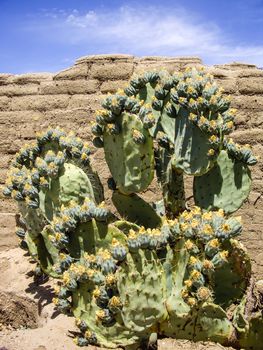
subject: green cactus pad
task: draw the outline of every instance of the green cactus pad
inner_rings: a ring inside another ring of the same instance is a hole
[[[167,314],[164,304],[165,288],[166,288],[164,280],[165,276],[162,272],[162,266],[156,257],[154,252],[141,250],[135,255],[128,253],[124,263],[118,269],[114,275],[116,280],[115,290],[117,291],[122,304],[121,309],[114,314],[114,323],[105,325],[98,320],[98,313],[103,310],[95,301],[94,296],[94,284],[90,282],[82,283],[72,292],[72,309],[75,316],[85,322],[90,332],[96,333],[97,342],[100,346],[104,346],[108,348],[117,348],[118,346],[139,345],[143,339],[147,340],[153,332],[157,330],[158,323],[165,319]]]
[[[227,213],[231,213],[237,210],[241,206],[248,196],[251,188],[251,178],[250,171],[247,165],[229,157],[226,151],[222,150],[217,159],[215,166],[207,173],[194,179],[194,196],[196,204],[203,208],[210,210],[222,208]]]
[[[37,238],[46,224],[47,222],[45,214],[41,210],[28,208],[24,202],[19,202],[18,204],[18,208],[21,214],[26,225],[26,228],[28,233],[32,239],[33,239]],[[47,213],[48,217],[49,213]]]
[[[163,130],[172,144],[174,144],[175,140],[176,119],[177,115],[178,109],[170,100],[170,93],[167,93],[167,95],[164,101],[163,108],[161,113],[160,122],[161,125]],[[169,102],[171,104],[173,113],[172,113],[168,115],[166,110],[166,106],[168,105]]]
[[[52,179],[50,183],[50,188],[48,192],[48,199],[46,199],[46,202],[52,201],[56,207],[60,207],[62,205],[68,205],[72,199],[78,203],[82,203],[86,197],[89,197],[90,199],[95,201],[95,198],[93,188],[87,175],[82,169],[70,163],[65,163],[64,168],[60,175],[57,179]]]
[[[260,312],[255,313],[253,316],[248,319],[248,327],[245,332],[245,333],[241,334],[239,342],[241,347],[246,349],[253,350],[260,350],[262,349],[263,339],[263,319],[262,312],[258,311]]]
[[[184,300],[181,293],[184,286],[184,281],[189,254],[184,248],[184,240],[180,240],[174,248],[174,250],[168,249],[165,261],[163,267],[166,275],[167,291],[167,297],[166,306],[169,317],[165,321],[160,324],[160,330],[161,334],[170,337],[193,339],[194,333],[194,322],[190,307]],[[175,255],[175,251],[180,252]]]
[[[109,210],[105,207],[103,202],[98,207],[87,196],[82,205],[79,205],[71,202],[70,206],[61,208],[60,215],[54,217],[53,221],[42,230],[42,235],[48,239],[50,245],[57,248],[59,252],[69,254],[70,258],[79,259],[86,253],[95,254],[99,249],[108,247],[113,239],[118,239],[120,242],[125,241],[125,234],[116,226],[109,223],[113,217]],[[61,261],[57,261],[58,266]]]
[[[48,275],[56,278],[60,275],[56,273],[53,268],[56,263],[57,263],[58,259],[58,250],[47,242],[42,235],[39,235],[35,240],[34,242],[37,248],[37,256],[38,254],[37,262],[38,260],[42,271]]]
[[[131,85],[125,91],[128,96],[133,96],[137,99],[143,102],[143,106],[149,106],[152,102],[155,95],[156,88],[160,79],[160,73],[154,72],[148,72],[138,79],[139,78],[133,78],[130,83]],[[159,128],[159,123],[158,123],[160,116],[160,111],[152,110],[151,113],[154,117],[155,121],[153,126],[149,128],[149,133],[153,138],[156,134],[156,133]]]
[[[41,233],[47,221],[43,213],[40,209],[32,209],[27,207],[23,201],[18,203],[19,210],[23,218],[26,225],[26,234],[24,240],[26,243],[30,254],[40,265],[43,271],[47,274],[53,277],[57,277],[57,274],[53,270],[53,266],[58,260],[58,251],[49,241],[46,236],[42,236]]]
[[[185,201],[184,178],[184,173],[179,169],[175,167],[176,160],[173,155],[165,170],[166,178],[163,182],[162,191],[163,189],[163,196],[166,212],[167,217],[175,217],[185,209]]]
[[[233,239],[228,242],[223,244],[222,249],[226,249],[231,252],[231,253],[228,259],[228,263],[223,266],[219,269],[215,270],[213,285],[214,293],[214,301],[225,308],[231,305],[232,301],[241,299],[244,292],[248,287],[251,276],[251,263],[246,250],[244,249],[243,245],[236,240]]]
[[[154,228],[160,226],[161,222],[161,219],[156,213],[152,206],[146,202],[136,194],[128,195],[123,194],[118,191],[114,191],[112,195],[112,199],[113,203],[122,217],[123,217],[129,221],[137,224],[138,225],[142,225],[147,228]]]
[[[135,255],[127,254],[127,264],[123,264],[122,268],[117,272],[118,284],[118,289],[123,301],[122,318],[126,327],[141,333],[142,332],[148,333],[150,328],[154,329],[157,325],[157,322],[159,322],[166,318],[165,301],[164,297],[166,288],[164,281],[165,276],[162,273],[162,266],[156,257],[154,252],[141,250]]]
[[[215,160],[214,157],[209,156],[208,152],[211,147],[208,141],[209,135],[200,130],[200,128],[194,124],[189,120],[189,112],[185,109],[180,109],[176,122],[176,127],[174,147],[175,163],[176,168],[183,170],[186,174],[191,175],[200,175],[204,174],[212,167]]]
[[[29,253],[33,259],[37,261],[38,255],[38,251],[37,246],[33,239],[32,238],[29,234],[30,233],[26,232],[24,240],[27,246]]]
[[[119,348],[119,346],[139,345],[140,341],[140,336],[134,332],[124,326],[121,319],[113,325],[107,327],[103,327],[100,322],[96,322],[96,312],[99,312],[101,310],[96,304],[92,295],[94,288],[94,284],[90,283],[82,283],[77,291],[73,293],[72,300],[72,309],[74,316],[81,320],[85,322],[88,328],[89,332],[92,332],[96,334],[96,344],[111,349]]]
[[[262,311],[260,311],[260,304],[256,305],[256,307],[249,316],[248,310],[251,306],[251,300],[252,292],[251,294],[252,289],[250,289],[243,297],[240,303],[236,308],[234,312],[233,319],[233,323],[238,333],[238,342],[241,347],[245,349],[254,350],[261,350],[263,342],[263,318]]]
[[[235,330],[232,324],[229,320],[225,311],[219,306],[215,304],[211,303],[204,303],[200,309],[197,314],[197,319],[195,325],[195,334],[194,341],[203,341],[209,339],[210,341],[217,342],[224,345],[228,345],[231,341],[235,334]]]
[[[99,222],[93,219],[91,221],[84,223],[79,224],[73,234],[69,234],[69,243],[66,245],[69,253],[72,257],[76,259],[80,259],[85,253],[94,254],[101,248],[107,248],[111,244],[113,237],[121,241],[125,240],[125,236],[118,228],[113,225]]]
[[[153,141],[147,130],[143,128],[142,122],[135,115],[128,113],[124,113],[117,118],[121,129],[120,134],[112,135],[108,132],[104,131],[104,148],[106,160],[117,187],[120,191],[127,194],[142,191],[146,189],[152,181],[154,173]],[[134,130],[136,130],[144,136],[145,142],[143,143],[135,143],[132,136]]]

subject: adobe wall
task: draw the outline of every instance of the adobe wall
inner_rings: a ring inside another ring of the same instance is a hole
[[[154,57],[138,58],[127,55],[101,55],[99,56],[89,56],[78,59],[73,66],[56,74],[44,73],[26,74],[20,75],[0,74],[0,250],[8,249],[16,245],[17,241],[14,234],[16,206],[14,202],[3,197],[2,192],[6,176],[7,168],[22,144],[33,138],[36,131],[45,129],[50,126],[59,125],[67,131],[72,130],[83,139],[90,140],[90,132],[89,123],[94,117],[94,111],[99,108],[101,99],[109,92],[114,92],[118,87],[123,87],[132,74],[143,70],[163,67],[171,71],[182,70],[187,66],[202,65],[201,59],[193,57],[188,58]],[[232,95],[232,106],[240,110],[236,121],[237,130],[233,134],[233,138],[238,142],[251,144],[256,155],[261,156],[263,152],[263,70],[258,70],[255,65],[235,63],[231,64],[206,67],[208,71],[214,75],[218,83],[223,86],[227,94]],[[263,195],[262,175],[263,171],[263,161],[262,156],[258,163],[253,169],[253,188],[247,201],[238,214],[243,216],[245,229],[242,236],[242,240],[248,249],[253,259],[253,268],[258,278],[263,278]],[[108,177],[108,171],[103,159],[103,152],[94,150],[93,157],[95,166],[104,180]],[[153,185],[145,195],[151,199],[154,195]]]

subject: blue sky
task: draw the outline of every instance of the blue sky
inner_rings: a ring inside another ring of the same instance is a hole
[[[253,63],[263,68],[263,1],[259,0],[183,0],[172,1],[166,0],[125,1],[121,0],[0,0],[0,31],[1,35],[0,72],[17,73],[46,71],[55,72],[72,65],[77,58],[91,54],[116,53],[126,53],[138,56],[152,55],[171,56],[198,56],[202,58],[205,64],[217,64],[237,61]]]

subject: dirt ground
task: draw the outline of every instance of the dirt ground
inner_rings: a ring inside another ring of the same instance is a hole
[[[73,343],[72,339],[76,330],[74,323],[74,318],[65,316],[58,313],[54,310],[52,302],[53,295],[52,280],[45,280],[40,278],[37,282],[34,280],[32,271],[34,265],[24,251],[19,248],[15,248],[4,252],[0,252],[0,350],[74,350],[81,349]],[[208,343],[194,343],[184,340],[162,339],[158,341],[158,350],[213,350],[232,349],[223,347],[219,345]],[[90,346],[85,348],[91,350],[100,349],[96,347]]]

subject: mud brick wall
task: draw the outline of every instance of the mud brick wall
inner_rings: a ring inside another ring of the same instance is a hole
[[[100,101],[107,93],[115,92],[117,88],[124,87],[127,81],[133,74],[146,70],[165,68],[170,71],[181,70],[188,66],[198,66],[202,65],[201,59],[194,57],[182,58],[162,57],[152,57],[138,58],[128,55],[100,55],[79,58],[73,66],[56,74],[40,73],[18,75],[6,74],[0,74],[0,250],[8,249],[16,245],[17,241],[14,234],[16,205],[13,201],[5,199],[2,194],[8,166],[23,143],[33,139],[36,131],[45,129],[50,126],[59,125],[67,131],[72,130],[79,136],[86,140],[90,140],[90,132],[89,123],[94,117],[94,111],[100,107]],[[258,163],[253,169],[253,186],[250,196],[238,214],[242,215],[245,226],[242,239],[253,259],[253,268],[257,278],[263,278],[263,186],[262,182],[263,168],[263,70],[258,69],[255,65],[234,63],[230,64],[206,67],[206,70],[213,74],[218,82],[232,98],[232,106],[238,109],[239,113],[236,122],[237,129],[233,134],[233,138],[241,144],[248,143],[252,145],[255,153],[260,157]],[[108,175],[108,170],[103,159],[103,154],[101,150],[94,150],[93,156],[94,164],[104,181]],[[151,187],[144,195],[150,200],[155,196],[155,189]]]

